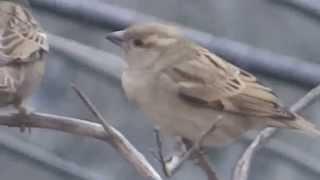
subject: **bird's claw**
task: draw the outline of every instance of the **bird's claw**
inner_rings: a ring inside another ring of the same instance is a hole
[[[18,110],[18,120],[21,121],[20,130],[21,133],[24,133],[26,128],[26,126],[28,126],[28,122],[30,118],[31,113],[32,115],[33,110],[25,107],[19,107]],[[30,133],[31,135],[31,129],[30,127],[27,127],[29,135]]]

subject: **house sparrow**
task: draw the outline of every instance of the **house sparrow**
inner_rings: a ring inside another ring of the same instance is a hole
[[[18,110],[21,115],[27,115],[28,111],[23,105],[24,100],[31,95],[34,90],[38,87],[44,74],[45,63],[44,58],[49,50],[49,46],[47,40],[47,36],[42,30],[37,22],[29,11],[29,10],[19,4],[7,1],[0,1],[0,17],[1,15],[0,24],[0,107],[12,105]],[[23,131],[23,127],[20,129]]]
[[[203,146],[219,146],[233,141],[247,131],[251,129],[269,127],[276,127],[297,129],[320,135],[315,126],[298,115],[285,109],[279,102],[277,97],[271,89],[259,83],[254,75],[226,61],[220,57],[204,48],[184,38],[182,34],[173,26],[155,23],[149,23],[132,26],[125,30],[110,33],[106,38],[122,48],[124,52],[124,59],[127,64],[122,76],[122,84],[128,98],[133,101],[159,126],[160,130],[176,136],[180,136],[192,142],[196,141],[199,136],[215,121],[219,121],[215,130],[208,135],[203,141]]]

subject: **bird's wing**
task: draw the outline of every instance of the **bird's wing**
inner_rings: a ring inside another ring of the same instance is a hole
[[[227,62],[226,61],[205,49],[199,48],[198,50],[198,57],[191,60],[182,62],[167,70],[166,74],[175,82],[178,87],[179,96],[188,102],[224,111],[241,114],[247,116],[252,116],[273,118],[286,119],[294,119],[294,115],[283,108],[279,105],[277,97],[273,94],[271,89],[260,84],[253,75]]]
[[[33,59],[29,57],[34,53],[40,50],[48,51],[49,47],[46,34],[42,31],[39,25],[33,17],[31,13],[25,8],[21,6],[14,3],[8,2],[0,2],[0,14],[1,18],[0,23],[0,65],[4,65],[12,62],[13,61],[29,61]]]

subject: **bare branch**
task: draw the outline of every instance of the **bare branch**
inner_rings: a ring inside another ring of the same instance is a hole
[[[119,131],[112,127],[111,128],[113,133],[112,135],[105,132],[104,128],[100,124],[94,123],[88,121],[75,118],[61,116],[49,114],[39,113],[30,113],[28,121],[23,122],[26,127],[41,128],[56,130],[64,132],[86,136],[101,140],[110,144],[119,152],[121,153],[122,157],[126,159],[137,170],[139,174],[147,179],[157,180],[161,180],[160,176],[153,168],[145,158]],[[12,127],[20,127],[22,122],[17,119],[22,116],[20,116],[17,114],[0,114],[0,125]]]
[[[302,110],[310,104],[317,98],[320,96],[320,85],[318,85],[318,86],[309,91],[305,96],[300,99],[300,100],[290,107],[290,111],[295,112],[301,111]]]
[[[159,136],[159,132],[156,132],[157,138],[156,140],[157,144],[159,160],[162,166],[165,175],[169,177],[175,174],[182,166],[186,160],[190,159],[192,155],[196,155],[196,157],[199,161],[199,167],[205,171],[209,180],[217,180],[217,177],[215,176],[215,172],[212,170],[203,153],[201,153],[201,145],[203,144],[203,140],[211,133],[215,130],[218,124],[221,120],[223,116],[219,116],[216,121],[213,122],[207,130],[202,133],[201,134],[197,140],[193,143],[190,149],[186,152],[184,154],[182,157],[173,155],[171,158],[170,162],[165,162],[164,157],[162,149],[162,144],[161,140]]]
[[[157,179],[157,180],[161,179],[160,175],[157,173],[147,161],[141,153],[136,149],[134,147],[120,132],[111,126],[108,122],[97,109],[86,95],[78,88],[74,85],[72,85],[72,87],[77,94],[88,108],[93,115],[99,120],[100,120],[103,127],[106,132],[108,133],[109,137],[109,143],[119,152],[120,152],[127,161],[130,162],[139,173],[139,174],[148,179]]]
[[[270,139],[273,134],[279,129],[276,128],[266,128],[260,132],[254,140],[249,146],[238,161],[235,167],[235,169],[233,173],[233,180],[247,180],[249,174],[251,162],[253,157],[259,148]],[[292,106],[291,105],[290,111],[295,112],[299,111],[301,110],[307,106],[314,100],[318,97],[320,96],[320,85],[317,86],[317,87],[313,89],[309,92],[302,98]]]

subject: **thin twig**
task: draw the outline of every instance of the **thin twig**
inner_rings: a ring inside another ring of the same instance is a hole
[[[169,173],[166,165],[166,161],[164,157],[163,148],[163,147],[160,135],[159,128],[155,128],[154,131],[155,136],[156,140],[157,148],[157,154],[155,155],[157,159],[161,165],[162,169],[163,172],[166,177],[170,177],[170,171]]]
[[[74,85],[72,85],[72,87],[84,103],[96,118],[101,121],[101,123],[106,132],[110,135],[109,141],[110,143],[117,151],[121,153],[126,160],[130,162],[139,173],[141,175],[148,179],[161,180],[160,176],[147,161],[143,155],[123,136],[120,132],[111,126],[108,122],[97,109],[86,95],[78,88]]]
[[[266,128],[260,132],[254,140],[248,147],[236,164],[235,169],[233,173],[233,180],[247,180],[249,175],[251,162],[253,157],[259,148],[270,139],[273,134],[279,129],[276,128]],[[306,107],[307,106],[314,100],[318,97],[320,96],[320,85],[319,85],[310,91],[303,97],[300,100],[290,107],[290,111],[295,112],[299,111]]]
[[[318,86],[314,88],[311,90],[299,100],[293,105],[290,107],[290,111],[295,112],[297,112],[302,110],[314,101],[320,96],[320,85],[318,85]]]
[[[162,160],[161,160],[164,171],[165,174],[169,177],[175,174],[182,166],[186,160],[190,159],[190,158],[193,154],[197,154],[202,160],[203,161],[204,159],[203,154],[200,152],[200,148],[203,143],[203,142],[207,136],[215,130],[218,124],[221,120],[223,116],[219,116],[216,121],[214,121],[206,131],[204,131],[194,143],[190,149],[181,157],[175,156],[172,157],[170,162],[168,164],[163,158],[163,154],[162,150],[158,150],[160,159],[162,156]],[[208,174],[208,167],[210,168],[210,166],[207,166],[205,164],[201,164],[201,168],[207,173],[208,177],[209,180],[211,176],[211,174],[215,174],[213,170],[211,168],[210,171],[213,171]],[[162,143],[160,139],[159,138],[159,142],[157,139],[157,143],[158,149],[162,147]],[[201,153],[203,155],[199,156]]]
[[[103,116],[97,109],[86,95],[78,88],[73,84],[71,84],[71,86],[76,93],[87,107],[92,114],[98,119],[104,128],[107,133],[111,132],[110,131],[110,127],[111,125],[105,120]]]
[[[198,162],[199,167],[206,173],[208,180],[218,180],[218,178],[215,172],[210,165],[210,164],[205,154],[204,154],[200,152],[196,154]]]

